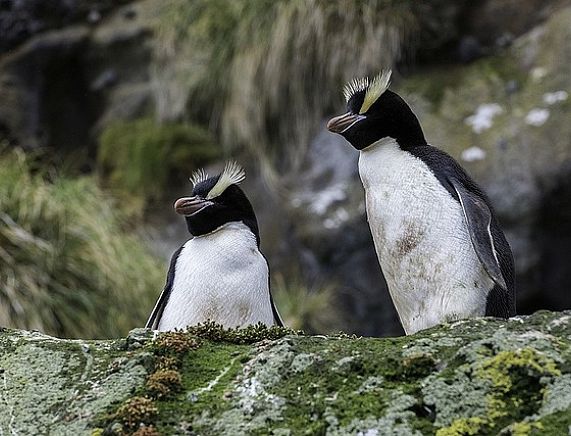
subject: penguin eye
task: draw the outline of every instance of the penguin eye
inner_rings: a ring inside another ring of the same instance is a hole
[[[360,109],[363,104],[363,103],[365,96],[365,91],[363,90],[358,92],[354,94],[348,102],[347,106],[349,111],[350,112],[355,115],[359,114]]]

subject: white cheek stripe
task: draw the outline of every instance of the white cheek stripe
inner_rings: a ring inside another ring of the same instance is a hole
[[[359,115],[358,115],[356,119],[356,120],[343,130],[340,132],[341,134],[345,132],[355,125],[356,124],[361,121],[367,118],[365,117],[367,116]]]

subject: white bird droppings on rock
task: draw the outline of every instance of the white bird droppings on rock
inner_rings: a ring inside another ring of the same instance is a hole
[[[479,161],[485,159],[486,155],[486,154],[485,150],[481,149],[482,148],[476,146],[472,146],[464,150],[461,155],[461,159],[464,161],[469,162]]]
[[[525,118],[525,122],[529,125],[536,126],[541,126],[546,122],[549,117],[550,113],[548,109],[538,108],[534,108],[528,112]]]
[[[536,67],[531,70],[531,77],[534,82],[538,82],[542,80],[547,74],[547,70],[543,67]]]
[[[340,227],[344,223],[348,220],[350,215],[347,210],[343,208],[339,208],[328,218],[324,220],[324,227],[328,229],[332,229]]]
[[[347,198],[347,194],[345,192],[345,185],[337,184],[324,189],[320,192],[316,193],[312,196],[311,203],[309,206],[313,212],[319,215],[324,215],[328,208],[333,204],[339,201],[343,201]]]
[[[543,96],[543,102],[548,105],[552,105],[557,103],[563,101],[567,100],[568,96],[567,92],[563,90],[558,91],[546,93]]]
[[[490,103],[488,104],[483,104],[479,106],[474,114],[470,116],[465,119],[465,124],[471,126],[473,131],[478,134],[485,130],[491,128],[493,124],[493,118],[499,114],[503,113],[503,108],[499,104],[495,103]]]

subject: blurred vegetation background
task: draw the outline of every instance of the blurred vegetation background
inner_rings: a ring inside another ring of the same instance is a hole
[[[399,334],[400,328],[376,260],[364,214],[363,195],[357,172],[357,153],[341,140],[323,131],[326,118],[345,109],[340,87],[354,76],[374,74],[386,66],[394,69],[393,87],[408,100],[419,117],[430,142],[455,156],[490,194],[517,258],[519,311],[571,308],[571,270],[571,125],[571,1],[565,0],[396,1],[260,0],[53,0],[2,0],[0,8],[0,326],[28,328],[68,337],[110,337],[142,325],[162,288],[170,254],[189,237],[183,221],[172,212],[172,202],[191,188],[186,179],[194,169],[205,165],[213,174],[230,156],[245,165],[249,174],[244,186],[255,207],[261,225],[262,249],[269,259],[276,302],[287,324],[316,334],[340,330],[367,335]]]

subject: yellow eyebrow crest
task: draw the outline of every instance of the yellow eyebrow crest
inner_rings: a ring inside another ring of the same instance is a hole
[[[343,92],[345,98],[347,102],[358,92],[365,91],[365,96],[358,114],[365,114],[370,108],[384,92],[389,88],[392,71],[390,70],[382,70],[378,75],[371,80],[367,77],[361,78],[355,78],[345,85]]]
[[[210,191],[207,196],[206,199],[210,200],[221,195],[230,185],[234,184],[238,184],[245,179],[245,172],[243,168],[235,162],[233,161],[227,163],[217,182]]]
[[[359,114],[363,114],[367,112],[370,108],[387,89],[388,89],[392,72],[391,70],[384,70],[372,80],[367,88],[364,99],[363,103],[359,112]]]

